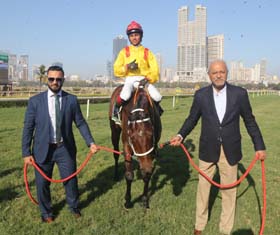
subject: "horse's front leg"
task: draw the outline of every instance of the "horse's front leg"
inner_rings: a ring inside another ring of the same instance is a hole
[[[149,183],[151,179],[152,174],[154,169],[153,164],[153,158],[149,156],[147,156],[140,159],[140,166],[143,182],[144,180],[144,188],[142,196],[142,200],[144,208],[148,209],[149,208],[149,194],[148,196],[149,190]]]
[[[114,123],[114,122],[110,120],[111,130],[111,140],[115,151],[119,151],[119,145],[121,130],[121,128]],[[118,153],[114,153],[115,166],[114,171],[114,179],[116,182],[119,178],[118,170],[119,162],[118,164],[119,159],[119,155]]]
[[[126,209],[132,208],[131,197],[131,185],[134,177],[132,161],[131,153],[127,152],[125,152],[125,175],[127,187],[126,190],[125,199],[125,203],[124,205]]]

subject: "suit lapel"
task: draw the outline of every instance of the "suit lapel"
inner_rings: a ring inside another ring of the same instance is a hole
[[[210,111],[213,115],[213,116],[218,124],[219,126],[220,124],[218,116],[215,105],[214,98],[213,89],[212,85],[210,85],[208,91],[208,98],[207,96],[209,103],[209,107]]]
[[[45,91],[43,94],[43,102],[42,100],[43,104],[43,107],[42,112],[46,112],[45,113],[44,117],[48,117],[48,120],[49,120],[48,123],[50,122],[50,118],[49,117],[50,117],[48,103],[48,91]]]
[[[61,95],[62,93],[62,102],[61,113],[62,117],[61,122],[62,123],[64,119],[65,110],[68,97],[66,92],[62,91]]]
[[[223,124],[225,123],[230,114],[230,109],[232,106],[232,99],[233,97],[232,96],[231,87],[227,82],[226,86],[227,84],[226,93],[226,109],[224,117],[222,123]]]
[[[42,103],[42,115],[43,113],[42,118],[43,116],[46,124],[47,122],[48,127],[47,130],[48,130],[46,134],[48,141],[50,140],[50,131],[51,121],[49,110],[48,99],[48,90],[44,92],[42,98],[43,98]]]

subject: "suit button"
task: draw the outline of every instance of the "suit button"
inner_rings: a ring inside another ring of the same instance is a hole
[[[220,125],[219,129],[222,130],[222,127]]]

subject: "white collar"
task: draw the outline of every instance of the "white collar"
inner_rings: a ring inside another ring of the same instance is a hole
[[[52,97],[56,95],[56,94],[60,96],[61,98],[62,96],[62,91],[61,90],[57,93],[52,92],[49,88],[48,91],[48,97]]]

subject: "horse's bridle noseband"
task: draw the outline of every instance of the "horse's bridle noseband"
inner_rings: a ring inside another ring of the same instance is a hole
[[[134,147],[131,141],[131,138],[129,134],[128,137],[128,142],[135,156],[140,157],[146,156],[147,155],[151,153],[154,149],[154,137],[153,140],[152,148],[151,148],[147,151],[143,153],[138,153],[136,152]],[[132,121],[130,120],[128,120],[128,125],[136,123],[140,123],[147,122],[151,120],[150,117],[146,117],[148,118],[141,119],[137,119]],[[131,111],[131,114],[137,112],[144,112],[144,109],[140,108],[136,108]]]

